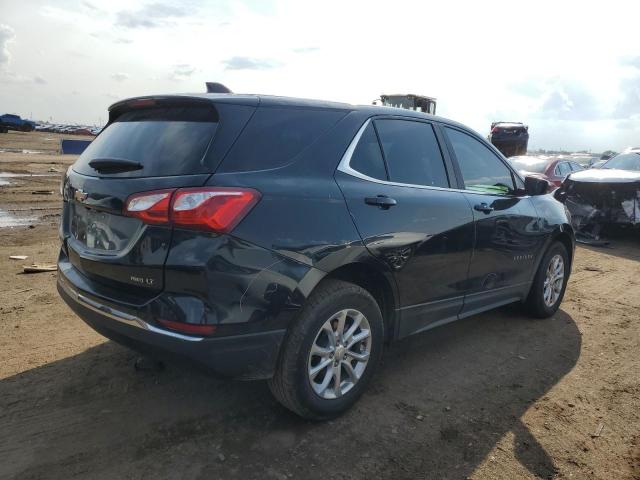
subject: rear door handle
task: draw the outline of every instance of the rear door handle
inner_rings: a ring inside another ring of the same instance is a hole
[[[384,195],[379,195],[375,197],[365,197],[365,203],[369,205],[377,206],[381,209],[388,209],[393,206],[397,205],[397,201],[394,199]]]
[[[483,203],[478,204],[474,205],[474,210],[482,212],[486,214],[488,214],[493,211],[494,211],[494,208],[483,202]]]

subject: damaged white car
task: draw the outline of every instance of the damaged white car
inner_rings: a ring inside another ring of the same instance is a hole
[[[611,225],[623,225],[640,227],[640,149],[631,149],[610,159],[598,169],[591,169],[571,174],[555,193],[556,198],[565,202],[572,218],[572,224],[575,230],[578,241],[592,242],[600,240],[603,229]]]

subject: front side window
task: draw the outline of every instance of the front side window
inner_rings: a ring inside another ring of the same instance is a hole
[[[375,130],[371,122],[365,129],[350,159],[349,165],[352,169],[372,178],[383,180],[387,180],[387,175],[380,147]]]
[[[460,168],[466,189],[484,193],[504,195],[514,193],[514,186],[512,174],[508,167],[487,147],[471,136],[449,127],[444,127],[451,143]]]
[[[449,184],[441,151],[431,124],[407,120],[383,119],[375,122],[384,154],[390,181],[399,183],[449,188]]]

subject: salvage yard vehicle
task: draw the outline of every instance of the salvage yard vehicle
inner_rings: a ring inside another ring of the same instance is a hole
[[[603,229],[613,225],[629,226],[636,227],[640,226],[640,149],[631,149],[608,160],[598,168],[584,171],[570,175],[557,192],[556,196],[565,202],[571,214],[572,224],[582,240],[589,241],[593,240],[600,241]]]
[[[339,415],[356,402],[377,368],[385,343],[513,302],[522,302],[527,312],[536,317],[552,317],[562,301],[573,260],[575,239],[564,205],[546,192],[549,182],[533,177],[522,178],[486,140],[459,123],[419,112],[402,109],[242,94],[194,94],[141,97],[122,101],[110,106],[108,124],[66,173],[61,186],[63,198],[58,284],[60,295],[87,324],[110,339],[159,358],[189,359],[220,375],[244,379],[268,379],[270,390],[283,405],[304,418],[324,419]]]
[[[488,138],[491,143],[506,157],[521,155],[526,155],[528,146],[529,135],[527,126],[520,122],[493,122],[491,125],[491,130]]]
[[[512,166],[523,176],[534,175],[549,181],[553,188],[559,187],[567,176],[573,172],[585,170],[582,166],[572,159],[561,157],[553,157],[543,158],[531,156],[515,156],[508,159]]]
[[[35,128],[35,122],[29,120],[23,119],[20,116],[12,114],[5,114],[0,116],[0,133],[6,133],[10,130],[13,130],[27,132],[33,131]]]
[[[436,115],[436,98],[412,94],[382,94],[379,99],[374,101],[373,104],[376,105],[380,104],[383,106],[406,109]]]

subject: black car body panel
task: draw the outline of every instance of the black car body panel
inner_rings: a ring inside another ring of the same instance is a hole
[[[108,337],[143,351],[164,352],[197,361],[220,374],[246,378],[271,377],[283,337],[313,291],[325,277],[349,278],[353,274],[378,286],[389,339],[401,337],[502,304],[526,298],[534,274],[547,246],[559,237],[573,253],[573,236],[564,205],[551,196],[505,195],[465,190],[458,162],[442,126],[459,129],[480,142],[506,165],[499,152],[474,132],[455,122],[417,112],[383,107],[358,107],[336,103],[249,95],[211,94],[136,98],[117,103],[111,108],[110,125],[133,109],[147,107],[146,101],[173,108],[210,102],[215,108],[217,123],[213,137],[196,166],[166,175],[142,157],[143,168],[135,171],[97,172],[89,166],[91,150],[66,173],[58,286],[62,296],[89,325]],[[430,126],[442,157],[446,186],[420,186],[367,178],[347,168],[350,157],[366,124],[383,120],[407,120]],[[190,188],[250,188],[260,193],[260,199],[230,232],[210,232],[168,225],[148,224],[124,214],[129,197],[142,192]],[[180,333],[162,323],[215,327],[211,334]],[[364,200],[384,196],[396,202],[392,207],[379,207]],[[294,125],[313,126],[290,137]],[[488,214],[473,209],[478,202],[488,205]],[[524,185],[516,173],[506,166],[517,185]],[[172,113],[162,121],[175,121]]]

